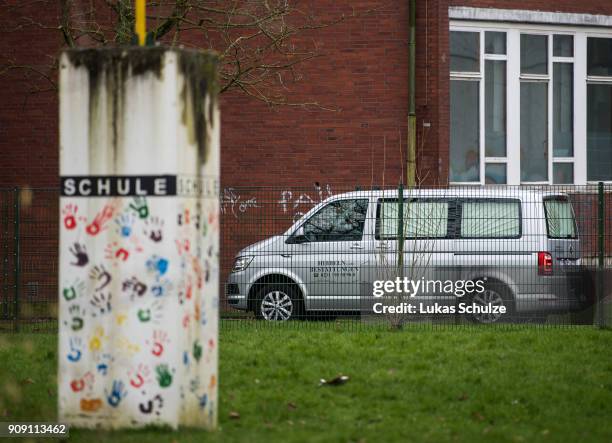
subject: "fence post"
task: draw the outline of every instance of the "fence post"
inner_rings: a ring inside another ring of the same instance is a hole
[[[398,266],[400,274],[403,278],[403,273],[404,255],[403,257],[404,247],[403,210],[404,209],[403,200],[403,184],[400,183],[398,187],[398,226],[397,231],[398,259]]]
[[[19,332],[20,326],[20,191],[19,187],[15,187],[14,190],[14,317],[14,328],[16,332]]]
[[[604,259],[605,255],[604,251],[605,247],[605,217],[604,213],[605,209],[604,200],[604,186],[603,182],[599,182],[598,185],[598,262],[596,290],[597,296],[597,322],[599,328],[604,328],[603,294],[604,280]]]

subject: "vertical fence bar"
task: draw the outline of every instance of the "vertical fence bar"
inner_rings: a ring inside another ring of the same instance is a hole
[[[401,276],[403,276],[404,240],[403,211],[404,207],[403,202],[403,184],[400,183],[398,187],[398,231],[397,235],[398,255],[398,265],[399,271]]]
[[[20,258],[20,200],[20,191],[19,187],[14,187],[14,212],[15,216],[14,221],[14,274],[14,330],[19,333],[20,325]]]
[[[605,222],[604,186],[603,182],[599,182],[598,185],[598,258],[597,281],[597,321],[599,328],[603,328],[604,326],[603,293],[604,281],[605,233]]]

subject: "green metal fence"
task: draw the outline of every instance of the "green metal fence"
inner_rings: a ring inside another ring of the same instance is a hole
[[[0,190],[0,255],[2,262],[0,292],[0,331],[53,331],[57,329],[58,240],[60,213],[58,188],[6,188]],[[222,320],[231,327],[238,327],[243,324],[257,322],[263,326],[272,324],[258,318],[257,312],[236,309],[231,292],[237,287],[227,283],[230,279],[240,282],[232,272],[237,253],[247,246],[285,232],[310,210],[330,197],[357,189],[380,189],[372,187],[322,186],[316,183],[308,187],[225,187],[221,194],[221,268],[219,294]],[[582,289],[593,301],[587,323],[603,327],[612,327],[612,185],[600,184],[586,186],[540,187],[541,190],[563,192],[571,199],[576,216],[581,245],[581,254],[587,280]],[[306,314],[294,321],[281,323],[306,328],[312,322],[326,321],[331,325],[364,325],[363,312],[330,311]],[[586,321],[575,322],[570,316],[552,321],[552,317],[544,324],[573,325]],[[424,322],[428,325],[449,325],[464,324],[455,317],[441,322]],[[406,252],[404,241],[399,241],[396,246],[401,267]],[[397,238],[403,239],[410,235],[403,223],[397,223]],[[401,186],[391,188],[387,186],[385,191],[396,197],[406,193]],[[397,218],[404,221],[407,209],[403,204],[397,204]],[[513,187],[498,187],[501,193]],[[302,284],[309,285],[310,281],[306,280]]]

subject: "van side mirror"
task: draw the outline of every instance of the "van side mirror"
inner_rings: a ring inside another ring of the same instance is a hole
[[[305,243],[309,241],[307,237],[304,234],[304,230],[302,225],[301,227],[292,234],[289,238],[286,243],[293,244],[300,244]]]

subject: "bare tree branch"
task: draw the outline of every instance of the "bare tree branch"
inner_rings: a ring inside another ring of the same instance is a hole
[[[290,101],[291,87],[302,78],[297,70],[301,64],[322,55],[318,49],[314,32],[375,11],[368,10],[321,19],[296,8],[290,0],[160,0],[148,2],[148,23],[152,30],[148,36],[157,42],[174,46],[180,44],[200,48],[213,49],[219,54],[220,88],[221,93],[236,90],[270,105],[313,107],[330,110],[334,107],[312,101],[297,103]],[[59,0],[59,9],[57,0],[33,0],[9,5],[5,0],[0,7],[15,17],[15,26],[0,32],[18,32],[29,27],[59,31],[64,47],[73,48],[84,46],[128,45],[134,42],[134,13],[132,0],[100,0],[90,2],[90,6],[84,6],[82,0]],[[56,72],[52,70],[56,61],[47,69],[28,67],[27,63],[10,60],[0,68],[0,73],[22,70],[37,74],[55,87]],[[57,8],[58,14],[32,16],[32,9]]]

